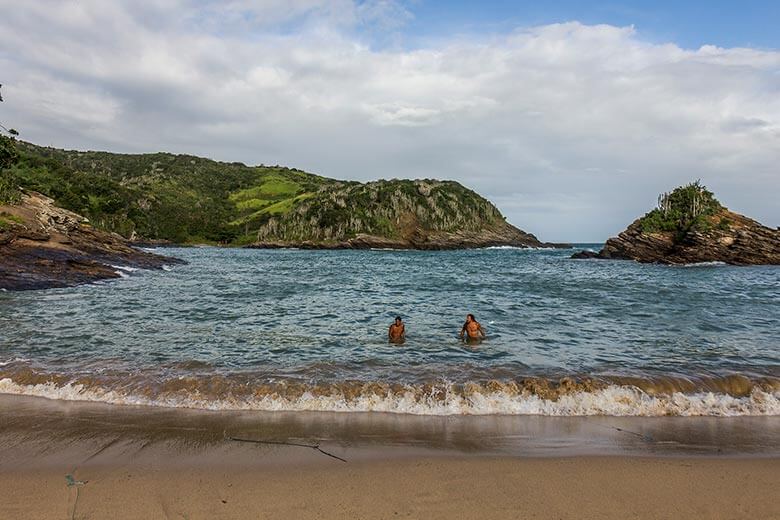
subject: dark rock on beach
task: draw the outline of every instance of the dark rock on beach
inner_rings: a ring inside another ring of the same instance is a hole
[[[127,267],[147,269],[161,269],[163,265],[182,263],[179,259],[161,256],[131,247],[127,241],[119,235],[98,230],[91,226],[85,218],[77,214],[55,206],[53,200],[38,193],[29,191],[22,194],[20,204],[0,206],[0,288],[8,290],[24,290],[63,287],[119,277],[117,267]]]

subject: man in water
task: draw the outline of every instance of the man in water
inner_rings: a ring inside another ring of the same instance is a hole
[[[459,336],[462,340],[465,336],[467,341],[479,340],[485,337],[485,333],[480,323],[475,318],[473,314],[468,314]]]
[[[388,338],[390,342],[398,343],[402,343],[405,339],[405,327],[400,316],[396,316],[394,323],[390,325],[388,333]]]

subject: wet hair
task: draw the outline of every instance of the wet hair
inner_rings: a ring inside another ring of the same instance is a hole
[[[395,319],[395,321],[402,321],[402,318],[400,316],[396,316]]]
[[[467,313],[467,317],[470,317],[472,321],[476,321],[476,319],[474,315],[474,314],[469,313],[468,315]]]

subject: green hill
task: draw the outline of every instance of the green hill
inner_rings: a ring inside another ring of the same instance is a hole
[[[59,206],[87,217],[94,226],[133,239],[167,240],[178,243],[218,243],[234,245],[261,243],[334,246],[364,236],[393,242],[388,246],[417,247],[433,240],[433,247],[449,246],[449,239],[464,242],[464,247],[499,244],[539,245],[536,238],[509,225],[497,209],[487,200],[456,182],[428,180],[385,180],[366,183],[339,181],[280,166],[248,166],[242,163],[225,163],[193,156],[166,153],[136,154],[70,151],[44,147],[3,138],[0,148],[0,159],[6,156],[0,180],[0,202],[14,200],[16,187],[39,192],[54,199]]]

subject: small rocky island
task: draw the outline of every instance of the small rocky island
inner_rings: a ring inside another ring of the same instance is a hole
[[[180,260],[152,254],[132,247],[119,235],[98,230],[91,226],[83,216],[55,206],[52,199],[35,192],[22,192],[18,202],[11,205],[0,205],[0,288],[7,290],[27,290],[63,287],[120,277],[118,269],[125,268],[161,269],[163,265],[181,263]]]
[[[571,258],[626,259],[647,263],[686,264],[708,262],[722,262],[734,265],[780,264],[780,230],[767,227],[749,218],[731,211],[724,207],[707,188],[698,181],[659,196],[657,207],[634,222],[617,237],[610,238],[600,252],[584,251],[576,253]]]

